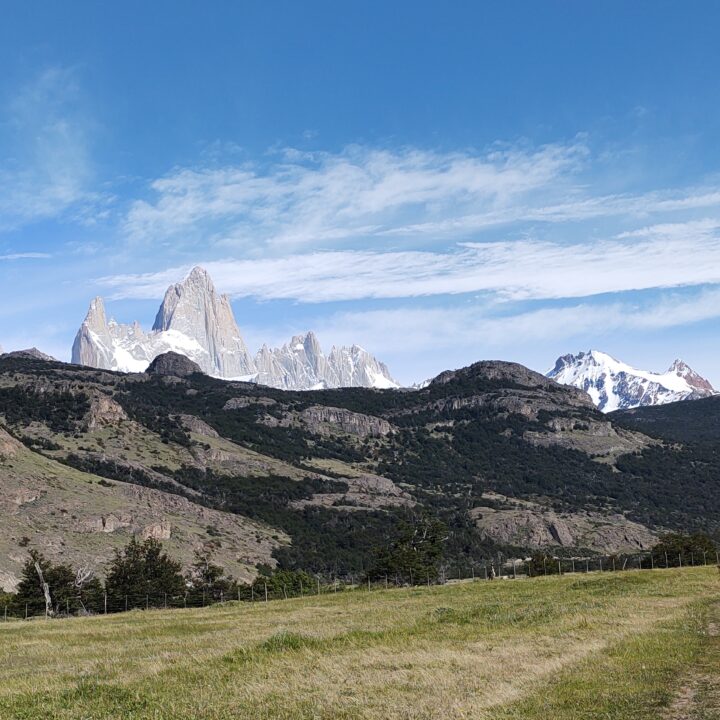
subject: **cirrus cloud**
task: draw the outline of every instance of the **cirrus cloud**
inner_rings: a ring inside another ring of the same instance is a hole
[[[445,252],[413,251],[327,251],[273,258],[210,261],[203,263],[221,290],[236,298],[246,297],[264,300],[284,299],[307,303],[479,293],[487,293],[499,300],[535,300],[580,297],[629,291],[720,283],[720,220],[707,219],[648,227],[635,234],[624,233],[613,238],[570,243],[524,240],[464,244]],[[187,273],[190,267],[178,267],[155,273],[106,276],[96,282],[111,290],[114,298],[158,298],[169,284]]]

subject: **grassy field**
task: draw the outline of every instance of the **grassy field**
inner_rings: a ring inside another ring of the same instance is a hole
[[[677,570],[575,575],[528,580],[463,583],[443,587],[349,592],[252,605],[232,603],[200,610],[135,612],[107,617],[0,624],[0,718],[148,719],[159,720],[251,718],[488,718],[509,719],[654,718],[708,720],[720,717],[720,592],[720,576],[714,567]]]

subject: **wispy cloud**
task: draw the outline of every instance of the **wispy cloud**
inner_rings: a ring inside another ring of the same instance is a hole
[[[415,149],[381,150],[354,145],[337,154],[303,152],[285,149],[279,160],[266,166],[248,165],[215,169],[180,169],[150,184],[154,198],[133,203],[124,226],[130,238],[157,240],[169,237],[214,237],[217,245],[250,248],[265,244],[283,249],[395,232],[399,228],[480,214],[488,217],[501,216],[530,193],[555,187],[581,167],[589,151],[580,141],[531,149],[496,149],[483,153],[439,153]]]
[[[72,71],[61,68],[50,68],[41,73],[10,100],[3,109],[4,120],[0,127],[0,230],[8,230],[39,220],[57,217],[72,209],[78,211],[80,205],[97,197],[90,189],[92,171],[88,145],[88,122],[81,94]]]
[[[580,303],[562,307],[545,307],[508,315],[490,314],[488,309],[474,304],[460,307],[402,308],[362,311],[338,312],[317,321],[316,329],[320,337],[337,344],[361,342],[383,356],[392,355],[410,357],[432,352],[446,358],[464,356],[473,359],[493,357],[498,349],[504,356],[512,346],[518,348],[541,342],[567,346],[574,338],[592,335],[594,343],[602,343],[604,338],[617,331],[652,331],[684,326],[693,323],[720,318],[720,289],[710,289],[694,293],[688,297],[670,293],[650,301],[638,302],[609,301],[600,303]]]
[[[353,145],[336,154],[285,149],[278,160],[265,165],[253,164],[200,169],[180,168],[150,183],[150,198],[132,202],[123,225],[128,237],[137,241],[160,242],[173,238],[176,243],[192,245],[201,240],[207,246],[252,254],[297,252],[309,247],[326,249],[408,240],[415,242],[468,240],[486,229],[525,223],[566,223],[624,216],[641,219],[666,214],[699,211],[720,208],[720,188],[713,185],[649,191],[637,194],[606,194],[592,190],[587,181],[597,160],[582,139],[534,148],[515,146],[481,152],[435,152],[412,149],[382,150]]]
[[[524,240],[484,243],[468,243],[445,252],[403,251],[392,252],[348,251],[319,252],[276,258],[212,261],[204,263],[220,288],[235,297],[249,297],[262,300],[285,299],[314,303],[331,301],[487,293],[504,300],[573,298],[633,290],[690,286],[720,282],[720,220],[707,219],[648,227],[636,233],[626,233],[614,238],[567,243]],[[167,286],[186,273],[189,268],[183,267],[150,274],[108,276],[97,281],[111,290],[115,298],[158,298]]]
[[[29,259],[47,259],[53,256],[49,253],[33,252],[26,252],[24,253],[18,253],[0,254],[0,261],[13,261]]]

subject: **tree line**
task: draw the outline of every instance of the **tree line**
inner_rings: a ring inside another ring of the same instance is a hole
[[[109,613],[137,609],[184,607],[199,607],[229,600],[266,600],[293,597],[321,591],[320,579],[300,569],[273,569],[266,565],[258,566],[259,573],[252,583],[239,582],[213,561],[214,550],[211,543],[195,553],[194,563],[184,573],[181,564],[166,553],[158,540],[152,538],[142,541],[133,537],[123,549],[116,551],[102,582],[92,571],[51,562],[38,550],[31,550],[21,572],[20,581],[14,593],[0,593],[0,611],[14,617],[56,616]],[[430,577],[434,583],[439,576],[447,530],[442,523],[423,513],[410,522],[401,523],[395,539],[386,541],[375,549],[371,566],[357,578],[358,582],[376,582],[389,577],[397,584],[422,584]]]
[[[22,569],[19,583],[14,593],[6,593],[0,599],[7,614],[18,617],[29,617],[38,615],[55,616],[117,612],[140,608],[177,607],[192,607],[208,605],[230,599],[241,599],[260,590],[257,586],[262,576],[270,586],[268,595],[278,597],[278,582],[294,587],[299,581],[296,575],[302,576],[307,584],[312,582],[303,574],[285,570],[281,575],[266,567],[252,586],[242,584],[227,574],[223,568],[213,562],[213,548],[209,547],[196,552],[194,562],[184,573],[181,564],[167,554],[158,540],[152,538],[142,541],[132,538],[125,548],[116,552],[108,568],[103,582],[90,571],[51,562],[36,550],[32,550]]]
[[[319,578],[303,570],[273,569],[266,565],[258,566],[259,573],[252,583],[242,583],[226,574],[224,569],[213,562],[212,545],[196,552],[193,564],[183,573],[181,564],[167,554],[158,540],[152,538],[142,541],[132,538],[126,547],[116,552],[103,582],[90,571],[75,569],[66,564],[53,564],[38,551],[32,550],[22,570],[20,582],[14,593],[0,593],[0,612],[17,617],[45,615],[49,617],[122,612],[134,609],[200,607],[230,600],[253,601],[289,598],[322,592]],[[392,583],[396,585],[419,585],[444,581],[443,546],[447,539],[447,527],[440,521],[423,512],[411,522],[402,523],[395,538],[377,547],[370,568],[356,580],[360,583]],[[668,533],[662,536],[645,559],[646,569],[718,563],[718,550],[707,534]],[[522,573],[531,576],[554,574],[575,569],[575,560],[567,557],[561,558],[539,550],[521,563]],[[622,570],[633,557],[620,554],[599,558],[599,569]],[[489,580],[496,576],[495,566],[492,562],[485,575]],[[580,560],[576,570],[588,569]],[[345,588],[335,582],[329,589]],[[321,586],[327,592],[328,584]]]

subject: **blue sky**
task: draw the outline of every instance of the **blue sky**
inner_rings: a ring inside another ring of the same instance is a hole
[[[167,2],[78,2],[36,2],[4,6],[0,36],[0,343],[6,349],[35,345],[65,360],[91,297],[102,294],[117,319],[150,325],[165,288],[197,263],[208,267],[220,290],[231,294],[239,325],[252,349],[313,327],[324,345],[358,342],[387,362],[398,379],[408,383],[483,358],[511,359],[545,371],[559,354],[596,347],[643,368],[663,370],[679,355],[720,386],[720,47],[716,38],[720,9],[715,2],[495,3]]]

